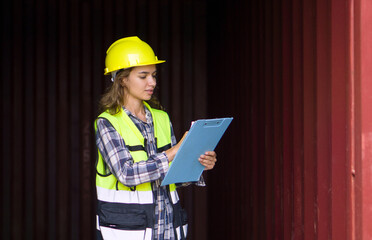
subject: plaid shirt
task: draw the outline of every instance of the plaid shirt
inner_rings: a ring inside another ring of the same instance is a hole
[[[159,186],[168,169],[168,159],[165,153],[157,153],[154,135],[154,129],[152,117],[150,112],[145,106],[146,117],[147,123],[134,116],[131,112],[124,108],[124,110],[140,131],[145,139],[147,139],[147,152],[149,157],[147,161],[143,161],[135,163],[121,136],[112,126],[108,120],[101,118],[97,120],[96,144],[103,158],[107,164],[110,172],[122,183],[126,186],[131,187],[147,182],[152,182],[153,195],[155,200],[155,216],[157,220],[154,226],[154,235],[153,239],[162,240],[171,240],[175,239],[173,225],[173,210],[170,198],[167,193],[167,188]],[[171,124],[171,143],[173,147],[176,143],[176,140],[173,129]],[[196,184],[200,186],[205,186],[203,178]]]

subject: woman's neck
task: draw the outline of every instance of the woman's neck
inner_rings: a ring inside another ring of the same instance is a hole
[[[128,110],[135,116],[145,121],[146,121],[144,106],[143,102],[141,101],[130,101],[132,102],[128,102],[124,103],[124,107]]]

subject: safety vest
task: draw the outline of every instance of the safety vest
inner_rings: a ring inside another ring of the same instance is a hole
[[[98,204],[97,205],[97,229],[101,231],[103,239],[113,240],[116,239],[152,239],[153,232],[153,228],[155,221],[155,200],[153,195],[151,182],[144,183],[131,188],[124,185],[116,179],[112,173],[107,173],[107,168],[99,150],[96,169],[96,183]],[[98,118],[103,118],[107,119],[124,140],[134,162],[146,161],[148,158],[145,139],[134,123],[124,111],[120,110],[117,114],[112,115],[107,112],[100,114]],[[145,106],[149,109],[152,115],[154,128],[154,134],[158,153],[164,151],[171,147],[171,132],[169,116],[166,112],[152,108],[144,101]],[[185,239],[187,228],[187,219],[185,213],[181,207],[175,185],[172,184],[168,186],[168,193],[172,201],[175,233],[178,239]],[[97,126],[95,122],[95,129],[97,132]]]

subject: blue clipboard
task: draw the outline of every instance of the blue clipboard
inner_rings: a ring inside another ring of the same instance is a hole
[[[174,158],[161,184],[163,186],[175,183],[194,182],[198,181],[205,167],[198,162],[198,158],[207,151],[213,151],[233,119],[234,118],[219,118],[217,119],[208,119],[198,120],[194,122]]]

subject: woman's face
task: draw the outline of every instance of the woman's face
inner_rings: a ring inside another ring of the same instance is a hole
[[[146,100],[150,100],[154,92],[154,89],[156,85],[156,74],[157,74],[155,65],[148,65],[146,66],[142,66],[134,67],[130,73],[128,77],[123,78],[123,82],[124,90],[125,101],[139,100],[140,101]]]

